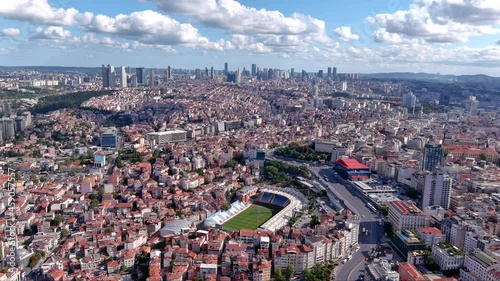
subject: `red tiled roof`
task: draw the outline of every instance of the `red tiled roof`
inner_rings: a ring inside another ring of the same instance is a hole
[[[369,169],[369,167],[361,163],[354,159],[339,159],[338,158],[337,163],[348,169]]]

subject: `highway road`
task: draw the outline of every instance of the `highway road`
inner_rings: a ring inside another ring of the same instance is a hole
[[[363,200],[356,196],[355,191],[348,187],[344,180],[338,177],[334,172],[332,166],[315,166],[309,162],[298,160],[285,158],[273,155],[271,151],[265,158],[283,161],[293,165],[302,165],[307,164],[310,170],[316,177],[319,182],[328,187],[331,192],[342,202],[343,207],[349,209],[360,217],[360,234],[358,244],[360,249],[352,254],[351,259],[344,264],[337,266],[335,270],[335,276],[334,280],[345,281],[353,281],[358,280],[359,275],[363,272],[366,264],[365,258],[370,250],[380,244],[385,243],[385,236],[383,227],[380,223],[381,216],[377,213],[371,211]],[[363,226],[369,230],[369,236],[362,233]]]

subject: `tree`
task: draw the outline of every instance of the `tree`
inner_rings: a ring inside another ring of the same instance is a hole
[[[480,160],[485,161],[487,160],[487,155],[485,153],[481,153],[480,156]]]
[[[120,153],[118,153],[118,155],[115,160],[115,166],[119,168],[122,168],[123,166],[122,158]]]
[[[294,273],[295,273],[295,269],[293,265],[291,264],[289,264],[286,269],[285,272],[285,278],[286,280],[290,280]]]
[[[230,209],[231,207],[228,203],[224,203],[226,204],[221,205],[221,210],[226,211]]]
[[[101,197],[105,194],[105,190],[104,187],[100,187],[99,189],[99,193],[98,191],[100,197]]]
[[[409,187],[406,192],[406,195],[409,197],[413,199],[417,199],[418,197],[418,191],[415,189],[411,187]]]
[[[284,277],[283,272],[281,268],[279,268],[275,270],[275,280],[278,281],[286,281],[285,276]]]
[[[313,228],[320,223],[319,218],[316,214],[313,214],[311,218],[310,224],[311,228]]]
[[[63,216],[59,215],[55,215],[54,220],[53,218],[50,222],[51,226],[58,226],[65,220]]]
[[[68,236],[69,235],[69,231],[66,229],[62,229],[61,231],[60,238],[62,239]]]
[[[91,203],[89,208],[92,210],[98,207],[99,206],[99,202],[98,200],[94,198],[94,199],[91,200]]]

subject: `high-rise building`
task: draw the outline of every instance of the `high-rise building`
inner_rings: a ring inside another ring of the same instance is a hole
[[[416,103],[416,96],[411,92],[408,93],[403,95],[402,101],[402,105],[412,110],[412,113],[414,113],[414,111]]]
[[[332,78],[336,79],[337,77],[337,68],[335,67],[333,67],[332,72]]]
[[[442,105],[448,105],[450,104],[451,96],[449,93],[440,93],[439,98],[439,104]]]
[[[153,68],[150,69],[149,80],[149,85],[150,87],[154,87],[155,85],[155,69]]]
[[[294,68],[291,68],[290,77],[293,78],[295,77],[295,72]]]
[[[341,85],[341,92],[343,92],[347,91],[347,81],[343,81]]]
[[[106,84],[104,84],[104,79],[103,82],[103,87],[108,87],[112,88],[116,87],[116,75],[115,71],[114,66],[108,64],[106,70]]]
[[[210,79],[214,79],[215,75],[214,77],[214,69],[215,68],[211,67],[210,72]]]
[[[127,86],[127,77],[126,68],[123,66],[121,66],[120,71],[120,85],[122,88],[126,88]]]
[[[438,169],[433,172],[426,175],[424,181],[422,196],[422,208],[429,206],[440,206],[445,209],[449,209],[450,205],[450,200],[452,185],[452,178],[448,175],[441,169]]]
[[[107,67],[103,64],[101,68],[102,83],[103,87],[104,88],[109,87],[108,76],[107,71]]]
[[[465,106],[466,113],[470,114],[471,115],[477,115],[478,111],[478,107],[479,103],[476,98],[475,96],[469,96],[469,99],[466,101]]]
[[[224,65],[224,75],[227,75],[228,73],[228,65],[227,61]]]
[[[201,78],[201,70],[199,69],[195,69],[195,79],[200,80]]]
[[[168,75],[168,80],[172,80],[173,76],[173,70],[171,66],[169,66],[167,67]]]
[[[444,151],[441,145],[437,144],[426,144],[424,148],[423,154],[423,158],[421,164],[421,170],[425,170],[433,172],[437,168],[439,168],[443,166],[444,160]]]
[[[236,79],[235,83],[239,84],[241,81],[241,76],[239,68],[236,73]]]
[[[302,70],[302,73],[301,78],[304,79],[307,77],[307,72],[304,70]]]
[[[328,67],[327,72],[327,78],[331,78],[332,76],[332,68],[330,67]]]
[[[256,64],[252,64],[252,71],[251,75],[254,76],[258,75],[257,74],[257,68]]]
[[[108,65],[107,66],[103,65],[102,64],[102,69],[101,69],[103,85],[104,88],[110,87],[112,88],[116,87],[116,79],[114,66]]]
[[[140,68],[136,68],[136,72],[137,84],[140,85],[144,85],[146,81],[146,75],[145,68],[143,67],[138,67]]]
[[[319,78],[323,78],[323,70],[319,70],[318,72],[318,76]]]

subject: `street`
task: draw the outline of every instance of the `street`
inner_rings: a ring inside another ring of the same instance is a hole
[[[360,217],[360,234],[358,243],[360,248],[358,251],[352,254],[352,258],[344,264],[339,264],[335,271],[335,280],[349,281],[357,279],[364,269],[366,263],[365,258],[370,249],[375,247],[380,243],[384,243],[384,237],[383,227],[379,223],[380,218],[378,214],[371,211],[361,199],[353,195],[350,190],[340,183],[333,171],[332,167],[320,166],[310,166],[309,169],[321,179],[328,178],[326,184],[336,197],[340,199],[347,208]],[[362,227],[367,228],[370,232],[368,236],[362,233]]]
[[[284,161],[292,165],[308,165],[309,170],[316,176],[316,180],[320,182],[323,186],[328,187],[327,192],[332,192],[343,207],[349,209],[360,217],[359,238],[358,244],[360,249],[352,254],[352,257],[344,264],[339,264],[334,271],[335,275],[335,280],[346,281],[353,281],[358,280],[359,275],[363,272],[366,264],[365,258],[370,250],[380,244],[385,243],[383,226],[379,222],[380,218],[379,214],[371,211],[363,200],[356,196],[353,190],[340,183],[345,181],[337,176],[334,172],[332,166],[315,166],[308,162],[295,159],[289,159],[277,156],[271,152],[265,157],[269,159]],[[363,227],[369,230],[369,235],[365,235],[362,231]]]

